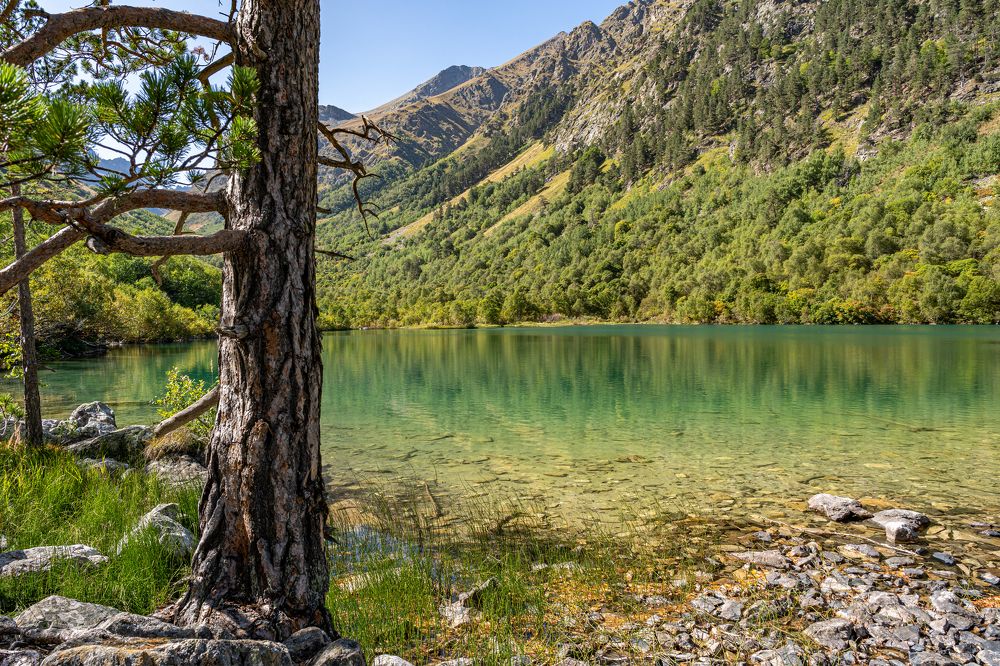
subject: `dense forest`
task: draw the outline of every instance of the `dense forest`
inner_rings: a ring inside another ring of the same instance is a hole
[[[655,14],[662,3],[640,0],[620,10],[601,26],[584,26],[527,60],[522,89],[511,89],[465,145],[449,154],[417,164],[377,156],[361,192],[380,216],[360,220],[349,180],[326,180],[321,193],[320,246],[326,250],[319,269],[321,324],[326,328],[485,325],[583,319],[626,321],[748,323],[1000,323],[1000,214],[994,204],[1000,169],[1000,4],[995,0],[840,0],[794,3],[698,0],[680,11]],[[214,333],[222,283],[219,266],[193,257],[156,260],[97,256],[77,247],[33,276],[40,339],[49,353],[84,353],[94,344],[185,339]],[[3,349],[12,349],[17,323],[8,294],[0,327]],[[135,228],[173,227],[151,211],[132,215]],[[414,136],[398,132],[407,153],[417,153]],[[31,243],[50,232],[44,224],[30,226]],[[10,219],[0,215],[0,234],[9,237]]]

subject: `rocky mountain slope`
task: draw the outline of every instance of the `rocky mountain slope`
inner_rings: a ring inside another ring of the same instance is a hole
[[[579,316],[680,321],[1000,321],[1000,234],[993,205],[1000,157],[996,108],[1000,100],[1000,1],[968,0],[957,2],[882,0],[777,1],[773,0],[632,0],[600,24],[586,23],[500,65],[433,96],[410,95],[377,111],[373,118],[401,139],[373,153],[357,147],[383,179],[366,183],[365,195],[384,212],[367,226],[357,219],[344,181],[329,177],[320,196],[333,214],[320,224],[322,243],[358,261],[323,266],[328,326],[457,323]]]

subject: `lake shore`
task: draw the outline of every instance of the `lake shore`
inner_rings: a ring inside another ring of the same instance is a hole
[[[996,664],[1000,641],[1000,528],[954,514],[935,522],[909,514],[913,534],[873,523],[867,518],[888,506],[866,498],[862,504],[840,497],[809,510],[804,497],[801,518],[795,523],[726,514],[649,511],[608,516],[584,530],[516,498],[449,499],[436,496],[426,483],[394,488],[370,486],[333,499],[330,541],[332,577],[328,605],[339,632],[354,639],[374,664],[609,664],[737,663],[760,664]],[[23,555],[0,556],[0,569],[14,565],[16,573],[0,571],[0,604],[17,619],[0,621],[0,639],[13,651],[59,663],[60,656],[94,643],[130,651],[165,649],[151,643],[150,631],[175,640],[187,630],[138,619],[160,608],[182,590],[187,572],[184,555],[194,544],[199,476],[183,476],[185,468],[147,463],[143,437],[106,428],[107,433],[35,454],[0,449],[6,487],[3,521],[6,545]],[[199,637],[234,650],[235,636]],[[87,551],[23,551],[38,546],[69,546]],[[159,460],[176,464],[183,456],[168,456]],[[119,611],[138,613],[125,623]],[[294,663],[315,664],[311,655]],[[276,649],[300,649],[296,642]]]

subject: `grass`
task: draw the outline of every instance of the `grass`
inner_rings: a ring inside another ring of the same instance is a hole
[[[117,543],[135,524],[141,516],[160,503],[174,502],[180,505],[187,527],[195,531],[199,493],[195,490],[179,491],[167,489],[154,478],[143,474],[130,474],[118,477],[79,467],[71,455],[53,448],[27,452],[0,445],[0,533],[9,542],[4,551],[38,546],[86,544],[110,557],[110,561],[103,566],[82,568],[66,563],[58,564],[50,571],[8,579],[0,578],[0,613],[13,613],[49,595],[56,594],[143,614],[151,612],[179,594],[187,571],[184,565],[170,560],[153,539],[137,539],[116,556]]]

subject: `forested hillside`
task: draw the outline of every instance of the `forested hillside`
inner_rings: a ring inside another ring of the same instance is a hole
[[[701,1],[682,4],[642,0],[621,8],[600,26],[587,24],[515,60],[538,68],[458,150],[420,166],[387,154],[367,194],[384,212],[366,228],[357,218],[346,189],[335,185],[325,192],[324,203],[336,212],[319,227],[324,247],[354,257],[353,261],[328,261],[321,269],[321,309],[325,326],[464,325],[580,317],[689,322],[873,323],[877,322],[1000,322],[1000,224],[993,199],[1000,167],[1000,8],[996,0],[918,3],[883,0],[786,3]]]

